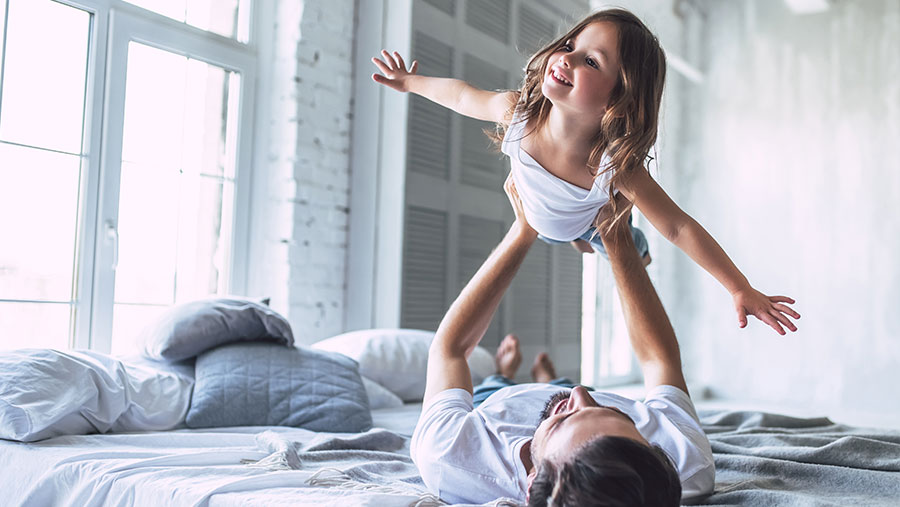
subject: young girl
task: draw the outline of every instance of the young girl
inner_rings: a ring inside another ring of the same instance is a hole
[[[550,242],[575,241],[578,248],[586,253],[603,246],[594,233],[597,227],[607,227],[626,217],[633,203],[659,232],[715,277],[731,293],[741,329],[746,326],[749,313],[782,334],[797,329],[787,316],[797,319],[801,316],[787,305],[795,301],[785,296],[768,296],[754,289],[710,234],[674,203],[643,166],[656,139],[658,116],[665,77],[665,56],[655,36],[634,14],[622,9],[608,9],[591,14],[530,58],[522,86],[518,91],[492,92],[478,89],[461,80],[416,75],[418,64],[415,60],[408,70],[400,54],[382,51],[383,59],[371,59],[383,74],[372,74],[375,81],[402,92],[413,92],[464,115],[497,123],[495,142],[501,139],[502,151],[510,157],[514,185],[522,201],[528,223]],[[642,233],[634,228],[635,240],[646,265],[650,260]],[[597,224],[598,209],[606,204],[612,207],[611,218]],[[631,203],[623,206],[614,197],[619,192]]]

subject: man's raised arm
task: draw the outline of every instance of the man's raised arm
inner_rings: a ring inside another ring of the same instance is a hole
[[[656,291],[637,252],[627,221],[623,219],[611,232],[600,236],[608,254],[613,273],[619,292],[631,344],[643,372],[645,386],[648,391],[659,385],[671,385],[688,392],[683,374],[678,343],[673,329]]]
[[[516,220],[501,242],[479,269],[454,302],[442,320],[430,349],[428,358],[426,388],[423,402],[427,403],[430,398],[446,389],[457,388],[473,391],[470,372],[466,359],[482,339],[501,300],[535,239],[537,234],[527,223],[512,181],[508,178],[504,187],[516,213]]]

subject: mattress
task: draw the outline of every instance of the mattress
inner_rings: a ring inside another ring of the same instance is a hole
[[[0,476],[3,505],[45,506],[50,505],[96,506],[105,505],[303,505],[400,505],[438,503],[426,491],[409,457],[408,442],[421,409],[420,403],[373,411],[376,428],[364,434],[319,433],[287,427],[237,427],[115,434],[63,436],[28,444],[0,440],[0,466],[6,472]],[[293,447],[300,460],[299,470],[261,467],[258,462],[278,453],[278,441]]]
[[[408,404],[401,407],[373,411],[374,429],[362,434],[319,433],[287,427],[239,427],[93,435],[63,436],[29,444],[0,440],[0,502],[4,505],[46,506],[51,505],[91,506],[108,505],[241,506],[316,505],[427,506],[444,504],[427,492],[409,455],[409,440],[421,410],[421,404]],[[716,461],[717,475],[715,494],[693,502],[702,505],[755,505],[762,506],[857,505],[894,506],[900,496],[900,431],[856,428],[819,418],[802,419],[756,411],[700,410],[700,419],[709,437]]]

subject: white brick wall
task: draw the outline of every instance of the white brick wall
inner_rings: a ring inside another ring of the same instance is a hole
[[[344,319],[346,283],[346,257],[349,209],[349,163],[355,2],[351,0],[278,0],[268,44],[262,44],[262,58],[271,63],[264,64],[258,96],[261,101],[258,114],[265,114],[256,122],[263,130],[265,156],[255,169],[254,180],[255,189],[251,223],[254,244],[250,245],[249,292],[254,295],[271,295],[273,308],[289,316],[298,343],[309,343],[341,332]]]

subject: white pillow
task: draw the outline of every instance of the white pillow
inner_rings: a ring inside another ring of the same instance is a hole
[[[375,329],[350,332],[320,341],[312,345],[312,348],[342,353],[356,360],[360,367],[360,374],[388,389],[405,401],[419,401],[424,397],[428,351],[435,334],[433,331],[405,329]],[[478,384],[486,377],[496,372],[492,354],[478,345],[468,360],[474,384]]]
[[[372,380],[362,376],[362,381],[368,397],[371,410],[386,408],[394,408],[403,406],[403,400],[389,390]]]
[[[80,434],[111,431],[165,430],[173,428],[183,421],[190,402],[193,380],[173,373],[138,364],[126,364],[107,355],[89,351],[61,351],[49,349],[21,349],[0,353],[0,438],[29,442],[66,434]]]

